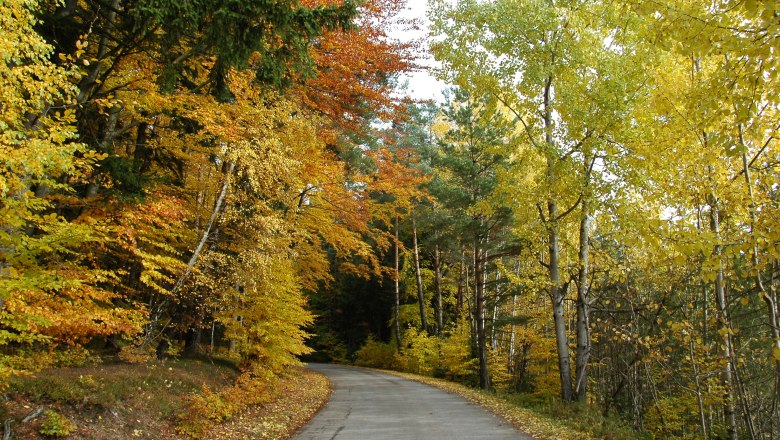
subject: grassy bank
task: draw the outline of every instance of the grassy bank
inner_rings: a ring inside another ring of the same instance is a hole
[[[181,439],[193,437],[234,439],[253,438],[285,438],[306,422],[327,399],[329,392],[329,382],[322,375],[301,369],[294,369],[289,376],[268,382],[247,381],[231,362],[202,359],[180,359],[140,364],[118,364],[48,370],[34,375],[12,379],[0,405],[0,418],[11,428],[14,438],[37,439],[50,438],[107,439]]]

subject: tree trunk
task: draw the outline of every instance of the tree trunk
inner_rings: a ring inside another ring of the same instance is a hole
[[[200,328],[195,326],[191,326],[187,331],[185,335],[185,343],[183,351],[184,356],[188,356],[195,355],[200,353],[200,349],[201,339],[202,333]]]
[[[399,270],[399,220],[397,215],[394,219],[394,294],[395,292],[394,317],[393,330],[394,330],[397,347],[397,351],[400,352],[402,343],[401,338],[399,321],[400,297]]]
[[[722,247],[720,243],[720,226],[717,200],[714,195],[709,195],[710,213],[710,223],[711,229],[715,234],[717,241],[714,248],[714,254],[718,259],[718,264],[715,281],[715,294],[719,318],[720,332],[722,336],[724,365],[722,374],[724,415],[727,429],[727,438],[733,440],[737,439],[733,390],[733,375],[731,331],[724,283],[724,274],[722,258]]]
[[[762,299],[766,306],[770,329],[773,340],[772,347],[773,351],[780,352],[780,322],[777,311],[776,296],[771,282],[765,285],[762,278],[760,266],[760,254],[758,240],[755,232],[755,228],[757,221],[757,215],[755,203],[751,172],[747,157],[747,148],[744,142],[741,125],[739,132],[742,146],[742,154],[743,172],[749,196],[750,224],[750,235],[752,243],[752,263],[754,272],[756,288],[760,293]],[[774,356],[774,367],[775,371],[774,388],[775,401],[773,402],[772,415],[776,414],[778,409],[777,398],[780,394],[780,359]]]
[[[577,383],[574,391],[578,401],[583,404],[587,403],[588,371],[588,363],[591,349],[590,328],[589,316],[590,312],[589,285],[589,236],[591,219],[590,212],[590,196],[589,192],[591,161],[590,155],[586,153],[583,162],[583,171],[584,185],[581,203],[581,211],[579,237],[579,249],[578,258],[579,262],[578,279],[577,314],[577,344],[575,372]]]
[[[561,384],[561,398],[565,401],[571,401],[573,396],[572,390],[570,357],[565,317],[564,297],[566,292],[561,289],[559,235],[558,202],[554,195],[551,195],[547,203],[548,212],[547,225],[548,229],[549,263],[550,298],[552,303],[557,350],[559,372]],[[551,98],[553,77],[549,76],[545,82],[543,100],[545,141],[547,161],[547,183],[551,192],[554,191],[556,180],[555,167],[557,158],[553,135],[553,123]]]
[[[462,252],[460,261],[458,286],[456,302],[456,310],[459,319],[461,313],[464,301],[464,292],[468,283],[468,276],[467,267],[465,261],[465,252]]]
[[[116,137],[117,127],[121,111],[121,107],[115,105],[110,108],[108,117],[101,141],[101,145],[103,146],[103,150],[110,155],[112,155],[114,150],[113,149],[114,141]],[[88,185],[85,196],[88,198],[93,197],[97,195],[99,188],[98,182],[93,182]]]
[[[478,240],[475,240],[474,247],[474,268],[475,290],[475,305],[477,344],[477,350],[479,361],[480,372],[479,385],[481,389],[490,389],[490,378],[487,361],[487,344],[485,328],[485,309],[484,286],[483,273],[484,275],[482,252],[479,247]]]
[[[497,350],[498,345],[497,334],[497,329],[495,324],[498,319],[499,307],[499,303],[500,289],[499,285],[500,277],[500,273],[501,272],[497,271],[495,281],[496,281],[495,294],[495,298],[493,302],[492,312],[491,329],[490,345],[493,350]]]
[[[235,164],[231,162],[227,170],[225,178],[219,195],[216,201],[209,220],[199,242],[194,250],[192,255],[183,274],[177,280],[170,290],[171,295],[158,302],[153,312],[150,308],[150,319],[145,337],[144,345],[156,338],[160,335],[155,335],[155,329],[165,307],[169,302],[169,298],[177,293],[193,270],[217,220],[221,214],[223,205],[229,188],[230,178],[235,167]]]
[[[421,322],[421,329],[426,332],[428,332],[428,328],[426,314],[426,309],[425,298],[420,267],[419,251],[418,244],[416,222],[414,215],[412,215],[413,243],[413,249],[415,268],[418,299]]]
[[[434,261],[435,283],[435,292],[436,296],[434,305],[436,317],[436,335],[440,337],[443,330],[443,315],[442,292],[441,256],[438,244],[434,247]]]
[[[577,311],[577,337],[576,370],[577,385],[575,391],[578,401],[584,404],[587,400],[588,370],[588,364],[591,347],[589,315],[590,311],[588,278],[589,264],[588,260],[589,246],[588,239],[590,219],[589,214],[583,213],[580,226],[579,263]],[[583,209],[585,212],[587,203],[583,201]]]
[[[223,204],[229,188],[230,178],[235,168],[235,163],[231,162],[228,167],[226,175],[219,195],[216,201],[209,220],[200,240],[188,262],[186,270],[177,281],[171,291],[172,293],[176,293],[181,287],[194,268],[205,244],[217,219],[221,214]]]
[[[514,375],[514,370],[515,362],[514,364],[515,350],[515,325],[514,321],[516,310],[516,301],[517,293],[513,288],[512,295],[512,302],[510,316],[511,320],[510,329],[509,341],[508,356],[508,371]]]

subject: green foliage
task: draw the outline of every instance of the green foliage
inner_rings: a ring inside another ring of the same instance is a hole
[[[153,0],[140,0],[132,10],[136,20],[136,32],[155,34],[161,37],[160,52],[172,61],[179,56],[180,45],[185,42],[194,50],[217,58],[209,74],[213,83],[213,95],[223,102],[231,101],[234,95],[229,89],[227,76],[232,68],[241,69],[251,67],[260,82],[276,87],[289,85],[296,75],[310,76],[314,68],[308,50],[309,44],[325,30],[350,27],[353,19],[357,14],[356,4],[349,0],[342,5],[312,8],[301,7],[297,4],[262,1],[206,1],[195,4],[178,4]],[[185,65],[172,63],[167,66],[162,87],[168,91],[174,91],[178,84],[173,80],[185,75]]]
[[[560,402],[554,399],[540,397],[525,393],[514,393],[498,392],[497,396],[516,407],[529,409],[557,424],[571,428],[582,433],[589,433],[593,438],[615,440],[649,439],[654,437],[649,433],[636,431],[629,426],[626,421],[612,414],[606,415],[598,408],[593,406]]]
[[[43,415],[43,418],[39,432],[44,435],[55,437],[65,437],[71,434],[75,427],[75,425],[65,416],[53,410],[46,410]]]

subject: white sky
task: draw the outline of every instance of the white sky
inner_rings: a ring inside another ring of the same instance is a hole
[[[418,99],[433,99],[439,101],[443,100],[441,92],[447,85],[442,82],[435,79],[427,71],[423,70],[417,72],[413,72],[408,75],[404,75],[400,78],[400,82],[408,81],[408,89],[407,94],[413,98]],[[401,18],[415,18],[420,19],[422,29],[415,31],[403,31],[399,29],[390,28],[386,31],[390,37],[406,42],[416,38],[420,38],[427,39],[428,29],[427,25],[428,21],[426,17],[427,4],[427,0],[407,0],[406,10],[401,14]],[[422,53],[417,63],[429,67],[437,65],[429,53]],[[427,41],[423,41],[422,49],[427,50]]]

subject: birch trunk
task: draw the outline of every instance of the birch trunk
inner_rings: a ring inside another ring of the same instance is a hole
[[[547,222],[548,230],[549,262],[550,299],[552,303],[559,372],[561,384],[561,398],[565,401],[571,401],[573,396],[572,390],[569,342],[566,327],[564,301],[565,293],[561,287],[560,262],[558,204],[556,197],[551,195],[547,202],[548,214]],[[545,83],[543,100],[544,112],[545,143],[547,150],[547,182],[552,192],[556,181],[555,168],[553,128],[551,97],[552,89],[552,77],[548,77]]]
[[[727,439],[737,440],[733,386],[732,341],[730,333],[730,326],[724,282],[724,274],[722,258],[722,247],[719,242],[720,238],[720,224],[717,199],[711,194],[709,198],[710,212],[710,226],[718,241],[714,248],[714,254],[718,259],[718,263],[715,281],[715,293],[719,322],[721,327],[719,332],[722,336],[724,366],[722,371],[724,416],[727,430]]]

